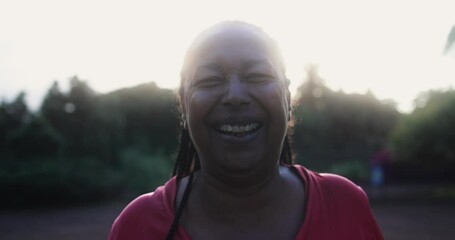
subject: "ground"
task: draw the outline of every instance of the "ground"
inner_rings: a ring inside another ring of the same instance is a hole
[[[124,206],[122,202],[101,205],[80,207],[62,209],[44,210],[34,210],[7,212],[0,213],[0,238],[4,240],[59,240],[63,239],[68,240],[77,240],[81,239],[90,240],[106,239],[111,225],[115,218]],[[420,240],[452,239],[455,234],[455,204],[440,204],[436,205],[426,204],[389,203],[385,204],[373,204],[373,211],[382,229],[385,239],[390,240],[403,240],[407,239]]]
[[[382,229],[385,240],[404,240],[406,239],[421,240],[453,239],[455,235],[455,205],[441,204],[436,205],[422,204],[408,204],[404,203],[398,204],[391,204],[373,205],[373,210],[377,220]]]

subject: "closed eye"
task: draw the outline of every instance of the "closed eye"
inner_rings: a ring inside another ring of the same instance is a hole
[[[201,87],[205,88],[212,87],[216,86],[222,83],[223,81],[223,79],[221,77],[213,76],[212,77],[208,77],[197,80],[195,84],[196,87]]]
[[[269,81],[274,79],[274,77],[268,74],[259,73],[255,73],[253,74],[248,74],[244,76],[245,81],[255,83],[260,83]]]

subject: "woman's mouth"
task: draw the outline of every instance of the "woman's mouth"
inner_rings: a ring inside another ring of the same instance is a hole
[[[254,133],[259,130],[262,126],[260,122],[249,122],[251,123],[239,124],[220,124],[215,127],[215,128],[219,133],[240,138]]]

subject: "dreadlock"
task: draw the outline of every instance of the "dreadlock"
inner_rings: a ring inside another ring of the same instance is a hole
[[[175,163],[172,175],[177,177],[179,179],[183,177],[187,176],[192,172],[200,168],[199,158],[197,153],[192,142],[187,129],[182,128],[181,132],[180,141],[180,146],[178,154]]]

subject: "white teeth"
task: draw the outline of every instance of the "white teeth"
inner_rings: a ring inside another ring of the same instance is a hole
[[[241,125],[236,125],[224,124],[218,127],[218,130],[229,133],[242,133],[249,132],[258,128],[259,127],[259,123],[253,123],[249,124]]]

